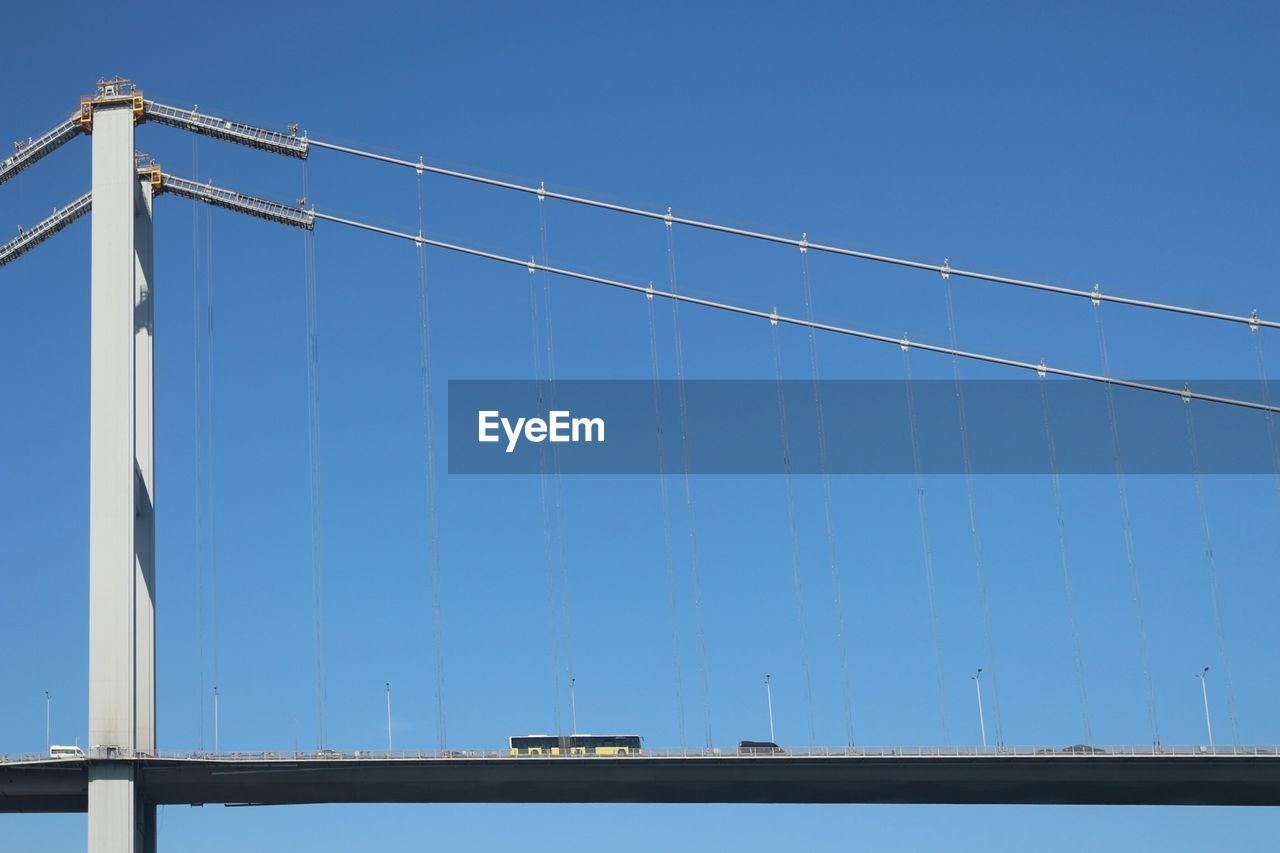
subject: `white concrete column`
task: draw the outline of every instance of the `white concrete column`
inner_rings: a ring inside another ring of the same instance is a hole
[[[134,116],[129,103],[95,105],[93,119],[93,188],[91,302],[89,740],[90,749],[88,847],[91,853],[147,853],[154,848],[154,810],[137,796],[134,764],[129,761],[111,761],[111,755],[131,756],[136,749],[154,750],[154,577],[152,364],[150,278],[152,263],[150,191],[140,189],[134,158]]]
[[[154,377],[153,345],[154,339],[152,189],[149,181],[135,182],[137,193],[134,234],[135,250],[134,399],[135,421],[135,458],[137,467],[135,533],[135,703],[134,747],[136,751],[154,754],[156,748],[155,635],[155,558]],[[135,794],[136,817],[135,834],[135,853],[156,853],[156,807]]]
[[[152,269],[153,265],[152,190],[149,182],[134,182],[137,190],[134,234],[135,256],[134,376],[135,454],[137,478],[135,485],[136,508],[134,537],[135,551],[135,702],[134,749],[140,752],[155,753],[155,652],[154,395]]]

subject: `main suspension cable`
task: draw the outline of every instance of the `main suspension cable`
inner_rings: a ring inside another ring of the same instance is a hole
[[[532,194],[536,196],[694,228],[813,250],[825,253],[953,276],[976,281],[1019,287],[1039,291],[1203,318],[1269,328],[1280,329],[1280,321],[1264,320],[1257,317],[1232,314],[1103,293],[1099,289],[1085,290],[1042,282],[950,267],[946,261],[941,265],[868,252],[849,248],[810,242],[805,238],[798,239],[673,215],[670,211],[663,213],[547,190],[543,184],[535,187],[406,160],[309,138],[311,146],[502,189]]]
[[[312,210],[314,218],[393,237],[419,242],[428,246],[548,273],[552,275],[658,297],[678,303],[696,305],[745,316],[862,339],[992,364],[1100,383],[1181,398],[1187,394],[1183,389],[1140,382],[1024,361],[915,341],[905,336],[899,338],[821,322],[811,322],[804,319],[670,291],[538,263],[535,259],[524,260],[466,246],[441,241]],[[1280,413],[1280,406],[1192,391],[1189,396],[1193,399],[1256,410]]]

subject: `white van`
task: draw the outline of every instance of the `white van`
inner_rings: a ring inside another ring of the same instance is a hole
[[[49,749],[49,757],[56,759],[83,759],[85,755],[84,751],[78,746],[73,746],[51,745]]]

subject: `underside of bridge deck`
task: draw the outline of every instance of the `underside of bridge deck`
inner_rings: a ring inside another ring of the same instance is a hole
[[[864,803],[1246,805],[1280,805],[1280,756],[1167,757],[1157,756],[808,757],[664,757],[516,759],[509,758],[277,759],[268,760],[140,759],[137,763],[142,798],[157,804],[443,803],[448,802],[538,803]],[[74,812],[86,809],[87,762],[33,762],[0,766],[0,812]]]

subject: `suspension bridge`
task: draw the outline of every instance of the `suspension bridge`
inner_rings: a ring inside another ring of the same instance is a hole
[[[1000,735],[998,695],[995,744],[979,748],[854,746],[829,749],[723,751],[707,747],[611,754],[532,755],[445,748],[436,516],[431,514],[433,622],[440,750],[429,753],[303,751],[171,754],[156,742],[153,313],[155,199],[168,194],[309,233],[321,224],[355,229],[414,244],[418,252],[423,341],[430,342],[422,256],[428,248],[528,270],[530,274],[622,292],[646,300],[652,331],[655,303],[737,316],[775,329],[788,326],[809,335],[821,456],[829,445],[818,395],[817,335],[842,336],[900,349],[906,361],[914,351],[983,363],[1045,379],[1056,377],[1181,400],[1188,406],[1219,406],[1257,413],[1270,423],[1278,408],[1272,402],[1111,375],[1100,314],[1101,373],[957,346],[950,297],[951,279],[1075,300],[1243,326],[1255,337],[1280,328],[1280,321],[1043,282],[881,254],[680,216],[478,175],[315,139],[294,125],[281,132],[155,102],[126,80],[103,81],[65,120],[0,161],[1,185],[81,135],[92,138],[92,188],[0,247],[0,266],[9,265],[92,211],[90,515],[90,640],[88,745],[83,755],[0,757],[0,812],[88,812],[92,851],[152,851],[157,805],[221,803],[240,805],[359,802],[994,803],[1280,805],[1280,750],[1247,744],[1170,746],[1159,739],[1148,668],[1144,665],[1154,735],[1150,746],[1006,745]],[[667,233],[687,229],[797,249],[804,260],[805,313],[681,293],[673,271],[667,286],[603,276],[547,262],[543,232],[543,258],[525,258],[429,237],[421,226],[414,233],[327,212],[305,199],[291,205],[180,176],[136,154],[135,131],[148,122],[289,158],[306,160],[313,150],[370,160],[425,175],[483,185],[552,202],[659,223]],[[812,253],[902,268],[939,277],[946,285],[950,340],[941,344],[819,319],[813,312],[807,259]],[[961,431],[966,453],[966,481],[987,651],[995,659],[988,608],[961,399]],[[309,365],[313,536],[319,539],[314,358]],[[1148,652],[1135,562],[1126,523],[1126,556],[1144,661]],[[428,448],[431,434],[429,345],[424,345],[422,372]],[[936,610],[924,503],[919,507],[932,611]],[[837,562],[832,544],[831,571],[841,643],[844,627]],[[555,535],[548,521],[546,547],[549,584],[554,589]],[[705,701],[706,656],[700,600],[695,600]],[[833,535],[830,477],[823,471],[827,534]],[[308,328],[314,344],[314,277],[308,269]],[[685,475],[686,500],[692,513],[687,455],[668,467]],[[1215,567],[1210,555],[1214,616],[1222,636]],[[795,503],[788,469],[790,532],[796,538]],[[436,474],[429,450],[426,474],[432,501]],[[665,475],[660,477],[664,514],[670,503]],[[843,689],[847,715],[850,695],[846,658]],[[319,662],[317,691],[324,694],[323,661]],[[322,609],[322,577],[317,574],[317,610]],[[1129,511],[1119,470],[1122,515]],[[1064,542],[1062,551],[1070,599],[1070,575]],[[670,572],[671,529],[664,532]],[[543,515],[548,518],[547,489],[543,479]],[[1061,496],[1054,468],[1061,536]],[[940,653],[935,611],[932,638]]]

